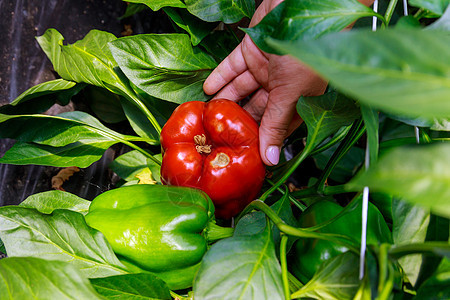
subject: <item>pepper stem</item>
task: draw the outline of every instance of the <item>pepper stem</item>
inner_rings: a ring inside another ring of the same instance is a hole
[[[232,236],[234,232],[234,228],[228,227],[222,227],[218,225],[213,221],[210,221],[207,225],[203,233],[205,238],[209,244],[210,243],[211,243],[221,239],[227,238]]]
[[[196,145],[196,150],[200,153],[204,153],[208,154],[211,153],[211,145],[206,145],[206,138],[205,134],[200,134],[202,135],[198,135],[194,136],[194,141]]]

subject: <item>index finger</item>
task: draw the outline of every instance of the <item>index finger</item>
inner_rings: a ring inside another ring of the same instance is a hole
[[[242,52],[242,44],[239,44],[213,71],[208,77],[204,83],[203,88],[206,94],[211,95],[217,92],[228,83],[238,76],[243,73],[248,69],[244,58]]]

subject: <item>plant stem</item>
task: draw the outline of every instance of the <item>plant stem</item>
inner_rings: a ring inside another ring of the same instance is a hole
[[[425,242],[423,243],[414,243],[406,245],[402,245],[398,246],[395,245],[390,248],[388,252],[390,258],[394,259],[398,259],[404,256],[412,254],[428,254],[444,256],[450,256],[450,244],[447,242]]]
[[[343,139],[346,137],[352,126],[346,126],[344,130],[340,131],[337,135],[333,136],[334,137],[323,145],[313,150],[310,154],[312,156],[318,153],[320,153],[330,148],[341,141]]]
[[[385,285],[386,280],[388,276],[388,262],[389,264],[388,257],[388,252],[390,245],[388,244],[382,244],[379,249],[378,257],[379,267],[379,274],[378,291],[379,295],[381,293]]]
[[[318,181],[314,186],[319,194],[323,194],[324,190],[325,183],[327,179],[333,170],[334,168],[350,149],[364,133],[365,129],[362,119],[358,119],[360,120],[355,121],[352,126],[347,135],[338,148],[333,154],[326,166]]]
[[[232,236],[234,232],[234,228],[228,227],[223,227],[218,225],[214,222],[209,222],[204,231],[205,238],[209,244],[210,243],[211,243],[221,239],[227,238]]]
[[[295,198],[291,196],[291,193],[287,192],[290,200],[292,202],[293,202],[302,212],[308,207],[302,203]],[[277,190],[284,195],[286,194],[286,191],[279,187],[278,186]],[[275,183],[269,179],[266,179],[267,182],[273,186]]]
[[[147,118],[150,122],[157,132],[159,134],[160,134],[162,129],[156,119],[147,107],[142,101],[136,93],[127,85],[125,86],[126,90],[126,94],[128,98],[134,102],[137,107],[145,114]]]
[[[287,246],[288,236],[283,234],[282,234],[281,238],[280,247],[280,261],[282,273],[282,278],[285,297],[286,300],[290,300],[290,293],[288,276],[286,250]]]
[[[275,224],[280,231],[288,235],[300,237],[305,238],[314,238],[326,240],[342,245],[346,247],[355,253],[359,253],[357,246],[358,243],[353,239],[349,237],[341,235],[336,234],[322,233],[318,233],[302,229],[303,228],[296,228],[286,224],[269,206],[260,200],[255,200],[248,205],[244,212],[253,209],[257,209],[265,213],[268,218]]]
[[[160,166],[161,165],[161,161],[160,161],[151,154],[139,147],[135,145],[135,144],[128,141],[124,139],[119,140],[124,144],[127,145],[132,148],[138,151],[149,158],[158,165]]]
[[[265,201],[269,195],[273,192],[278,189],[278,187],[282,185],[289,177],[301,163],[309,154],[311,150],[311,147],[306,146],[308,147],[304,148],[300,155],[297,157],[295,162],[281,178],[270,188],[263,194],[260,198],[261,201]],[[313,143],[309,143],[310,146]]]
[[[427,10],[422,8],[421,8],[414,14],[414,18],[417,18],[415,19],[420,20],[423,16],[427,14]]]
[[[297,191],[291,193],[292,196],[296,198],[304,198],[314,196],[334,195],[337,194],[347,193],[350,191],[346,189],[346,185],[338,185],[336,186],[324,186],[323,191],[319,194],[315,187],[312,187],[305,189]]]
[[[387,270],[388,279],[383,286],[380,287],[381,289],[377,298],[375,299],[380,300],[387,300],[391,299],[393,286],[394,286],[394,272],[393,268],[391,264],[388,264],[387,267],[388,267]]]
[[[392,0],[390,1],[385,13],[385,16],[384,16],[386,20],[386,27],[388,26],[391,19],[394,11],[397,4],[398,0]]]

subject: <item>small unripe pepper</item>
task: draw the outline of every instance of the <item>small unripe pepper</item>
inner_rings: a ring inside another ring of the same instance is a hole
[[[342,253],[349,251],[346,247],[326,240],[310,239],[299,239],[295,244],[292,258],[291,271],[304,283],[308,282],[323,262]],[[318,230],[317,232],[338,234],[347,236],[359,242],[361,241],[361,225],[362,215],[361,202],[358,206],[333,222]],[[340,213],[343,209],[340,205],[334,202],[325,200],[314,203],[300,215],[299,222],[300,227],[305,228],[318,225],[331,219]],[[367,235],[367,244],[392,243],[392,237],[389,229],[381,214],[373,204],[369,203],[368,212]]]
[[[232,229],[219,227],[214,222],[214,207],[208,196],[199,190],[189,188],[142,184],[123,187],[111,190],[101,194],[94,199],[85,218],[88,225],[103,233],[111,245],[115,253],[121,256],[123,262],[132,269],[138,267],[154,274],[165,280],[171,289],[180,289],[190,287],[200,262],[207,249],[209,241],[232,235]]]

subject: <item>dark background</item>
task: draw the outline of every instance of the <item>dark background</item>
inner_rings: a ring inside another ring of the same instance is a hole
[[[12,101],[25,90],[37,84],[57,78],[48,59],[35,40],[36,36],[42,35],[49,28],[55,28],[64,36],[66,43],[73,43],[82,38],[92,29],[96,29],[108,31],[120,37],[129,25],[134,34],[143,33],[159,33],[172,31],[168,18],[161,12],[153,12],[147,9],[134,16],[122,20],[118,19],[125,13],[127,4],[119,0],[0,0],[0,24],[1,28],[0,39],[0,105],[6,104]],[[0,164],[0,206],[20,203],[28,196],[35,193],[51,189],[51,178],[57,174],[60,168],[36,166],[17,166]],[[65,189],[87,199],[91,199],[100,193],[110,188],[113,173],[106,171],[106,167],[121,150],[116,147],[107,151],[100,161],[74,175],[64,186]],[[12,146],[13,141],[2,139],[0,143],[0,157]],[[70,107],[52,107],[52,114],[58,113]]]

